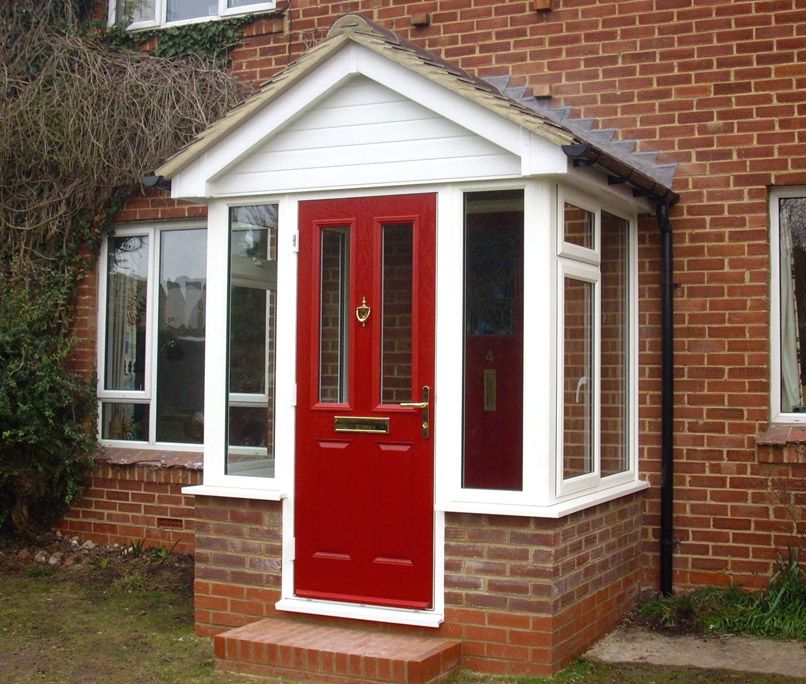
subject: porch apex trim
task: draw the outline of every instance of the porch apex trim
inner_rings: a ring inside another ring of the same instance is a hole
[[[329,59],[349,43],[355,43],[472,102],[531,133],[560,147],[586,143],[596,154],[597,166],[608,175],[615,174],[643,193],[658,198],[675,194],[663,181],[670,177],[669,165],[648,164],[645,153],[614,154],[615,147],[606,145],[599,140],[603,131],[593,129],[583,136],[580,127],[572,124],[577,120],[557,118],[555,110],[542,110],[525,99],[515,99],[512,88],[506,87],[510,77],[502,77],[503,92],[494,83],[482,80],[428,52],[411,42],[360,15],[350,14],[342,17],[333,24],[327,37],[263,85],[259,91],[203,132],[192,142],[157,169],[156,174],[170,179],[201,157],[236,129],[247,122],[295,84]],[[636,159],[632,160],[629,154],[636,154]]]

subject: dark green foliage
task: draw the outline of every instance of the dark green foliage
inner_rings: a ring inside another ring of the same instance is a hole
[[[707,633],[739,633],[757,636],[790,639],[806,640],[806,574],[800,564],[800,548],[790,547],[786,555],[778,554],[778,569],[771,579],[767,590],[763,592],[748,592],[734,586],[728,588],[704,587],[688,594],[663,597],[647,602],[639,608],[639,616],[654,626],[683,631],[693,631]]]
[[[80,497],[95,450],[95,437],[87,422],[94,409],[94,388],[89,378],[78,375],[70,369],[69,356],[75,342],[63,332],[62,323],[72,298],[73,275],[49,270],[20,279],[8,279],[0,303],[0,526],[12,524],[18,533],[29,535],[43,530],[58,520],[70,503]]]
[[[210,59],[222,64],[228,62],[230,52],[241,40],[244,26],[254,21],[256,15],[250,14],[222,20],[188,24],[151,30],[128,32],[125,28],[125,21],[109,29],[103,41],[109,44],[131,49],[135,49],[155,38],[157,45],[149,53],[155,57],[177,58],[192,55],[205,59]]]

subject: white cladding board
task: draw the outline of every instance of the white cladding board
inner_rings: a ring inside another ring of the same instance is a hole
[[[211,183],[212,195],[223,195],[366,186],[401,183],[516,176],[521,174],[521,161],[519,157],[426,108],[363,76],[356,76],[318,102],[267,142]]]

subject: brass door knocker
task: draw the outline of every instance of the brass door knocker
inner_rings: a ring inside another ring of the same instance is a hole
[[[356,316],[359,322],[364,326],[371,313],[371,307],[368,306],[366,302],[366,298],[362,296],[362,304],[356,307]]]

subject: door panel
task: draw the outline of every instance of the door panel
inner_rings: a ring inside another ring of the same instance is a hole
[[[314,201],[300,203],[300,226],[296,498],[295,511],[295,590],[296,596],[425,609],[433,603],[433,430],[423,430],[423,417],[428,414],[433,423],[433,407],[404,406],[400,403],[416,403],[434,387],[435,195],[404,196]]]

